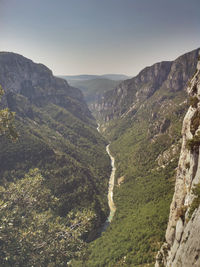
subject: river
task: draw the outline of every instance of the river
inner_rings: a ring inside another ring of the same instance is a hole
[[[103,227],[103,230],[101,231],[105,231],[107,227],[112,220],[116,210],[116,207],[113,200],[113,193],[115,181],[115,174],[116,170],[115,163],[115,158],[111,155],[109,147],[110,147],[110,144],[106,146],[106,151],[110,158],[111,162],[112,169],[109,180],[108,193],[108,204],[110,211],[109,216],[108,216],[106,221]],[[99,123],[97,129],[99,133],[100,131],[100,127]]]
[[[109,224],[112,220],[116,210],[116,207],[113,200],[113,192],[115,180],[115,171],[116,173],[115,161],[114,157],[111,155],[110,150],[109,148],[110,144],[106,146],[106,150],[111,160],[111,163],[112,169],[109,181],[108,194],[108,204],[110,209],[110,213],[107,219],[107,221]]]

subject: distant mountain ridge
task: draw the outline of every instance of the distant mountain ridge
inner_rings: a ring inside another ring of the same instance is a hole
[[[110,228],[98,239],[91,245],[89,258],[84,265],[89,267],[106,266],[154,266],[157,252],[163,243],[168,221],[170,204],[174,190],[175,174],[178,164],[181,142],[181,131],[183,119],[190,101],[194,106],[197,100],[187,101],[186,87],[195,73],[198,55],[198,48],[179,57],[171,62],[160,62],[145,68],[135,77],[121,82],[116,88],[105,93],[95,105],[94,114],[99,121],[102,134],[111,142],[110,149],[116,163],[116,184],[113,195],[115,204],[117,209]],[[190,164],[186,168],[193,168],[194,164]],[[181,169],[185,178],[185,169]],[[197,127],[198,118],[194,123]],[[184,206],[181,213],[184,214]],[[123,178],[123,183],[119,183]],[[166,254],[166,249],[162,251]]]
[[[80,89],[81,90],[90,109],[93,113],[95,107],[95,103],[108,91],[112,90],[122,81],[129,78],[127,77],[129,76],[118,74],[106,74],[104,75],[88,75],[68,76],[60,76],[64,79],[72,86]]]
[[[58,75],[58,77],[60,77],[70,81],[71,80],[83,80],[81,81],[85,80],[89,80],[99,78],[106,79],[104,78],[117,81],[124,80],[130,78],[129,76],[122,74],[111,74],[97,75],[93,75],[83,74],[81,75]]]
[[[115,117],[119,117],[124,115],[128,112],[135,113],[138,108],[138,104],[142,101],[144,101],[151,97],[155,92],[161,88],[165,88],[173,92],[181,90],[186,87],[186,83],[192,74],[195,67],[197,55],[197,50],[194,50],[179,57],[173,61],[165,61],[157,63],[149,67],[144,68],[138,75],[130,79],[124,81],[118,85],[115,89],[105,93],[99,101],[97,108],[100,114],[103,114],[98,118],[108,121]]]
[[[93,111],[94,105],[102,96],[105,93],[110,90],[114,89],[121,81],[117,81],[104,78],[93,78],[95,79],[81,80],[68,80],[68,83],[72,86],[80,89],[82,92],[89,107],[91,111]]]

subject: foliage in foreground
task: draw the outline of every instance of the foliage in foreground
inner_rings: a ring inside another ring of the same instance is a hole
[[[94,218],[94,214],[89,211],[77,212],[76,214],[70,213],[64,218],[57,215],[56,210],[58,199],[51,194],[50,190],[45,187],[44,180],[38,169],[30,171],[24,178],[15,183],[11,183],[4,187],[0,187],[0,266],[65,266],[72,258],[80,256],[85,244],[81,238],[82,234],[90,229],[91,223]]]
[[[17,132],[15,131],[14,124],[14,119],[15,115],[14,112],[12,112],[7,108],[0,110],[0,135],[7,135],[12,140],[16,140],[18,136]],[[4,93],[3,89],[2,88],[0,84],[0,100]]]
[[[13,143],[4,136],[0,136],[0,185],[22,178],[30,169],[39,168],[45,180],[46,185],[59,200],[58,207],[58,212],[61,217],[65,217],[71,210],[80,210],[86,208],[93,210],[97,216],[94,225],[92,233],[87,234],[90,240],[95,238],[96,230],[106,218],[108,212],[108,208],[106,195],[110,168],[110,162],[105,150],[105,141],[96,130],[95,120],[90,123],[86,120],[88,114],[84,114],[86,122],[79,118],[84,103],[73,104],[73,113],[69,108],[68,102],[64,107],[58,102],[55,104],[51,103],[52,99],[46,102],[41,97],[39,105],[37,99],[31,101],[25,96],[8,92],[5,97],[9,103],[9,108],[16,113],[15,120],[16,127],[20,136],[17,142]],[[66,91],[66,98],[69,98]]]

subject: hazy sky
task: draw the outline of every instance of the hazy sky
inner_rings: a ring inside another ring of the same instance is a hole
[[[91,74],[122,73],[134,76],[144,67],[163,60],[172,60],[184,53],[194,49],[200,47],[200,0],[0,0],[0,51],[12,51],[23,55],[31,59],[36,62],[40,62],[48,66],[56,75],[61,74]]]

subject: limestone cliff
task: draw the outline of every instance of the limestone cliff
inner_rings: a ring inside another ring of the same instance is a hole
[[[3,106],[0,102],[0,109],[4,106],[8,106],[10,110],[15,112],[15,123],[16,129],[19,134],[19,139],[17,143],[12,143],[3,136],[0,136],[0,184],[4,184],[5,182],[20,179],[31,169],[37,168],[40,169],[49,188],[59,200],[57,211],[61,217],[74,209],[79,210],[83,208],[91,208],[97,216],[93,224],[93,228],[85,238],[92,239],[96,233],[96,229],[104,222],[108,214],[107,195],[108,179],[110,172],[110,161],[105,149],[106,142],[96,129],[96,123],[89,110],[82,94],[80,90],[69,85],[65,80],[53,76],[52,71],[42,64],[36,64],[31,60],[15,53],[5,52],[0,52],[0,82],[5,92]]]
[[[116,118],[125,117],[129,114],[135,114],[143,103],[154,95],[160,90],[164,90],[165,91],[173,94],[186,89],[186,83],[193,73],[196,67],[197,50],[194,50],[179,57],[173,61],[164,61],[145,68],[135,77],[131,79],[126,80],[121,83],[113,90],[106,92],[104,95],[95,106],[96,110],[98,111],[97,118],[103,122],[107,122],[111,120]]]
[[[199,237],[200,227],[200,208],[198,204],[198,198],[200,197],[194,190],[200,182],[200,159],[199,155],[200,143],[200,53],[199,53],[197,66],[197,70],[188,84],[187,91],[190,97],[190,106],[183,122],[182,133],[182,145],[177,172],[175,188],[175,192],[173,198],[170,209],[170,213],[168,225],[166,233],[166,242],[162,247],[157,256],[156,266],[181,267],[200,266],[200,241]]]
[[[40,107],[50,102],[61,107],[66,108],[76,116],[80,118],[83,121],[89,122],[92,117],[90,112],[83,98],[83,96],[80,90],[70,86],[69,85],[66,80],[53,76],[52,71],[43,64],[37,64],[33,62],[33,61],[18,54],[7,52],[0,52],[0,82],[2,86],[5,91],[5,96],[8,107],[16,112],[20,111],[15,109],[18,103],[16,103],[16,96],[20,94],[20,98],[18,102],[27,102],[23,104],[23,112],[26,115],[32,113],[30,105],[35,104]]]

